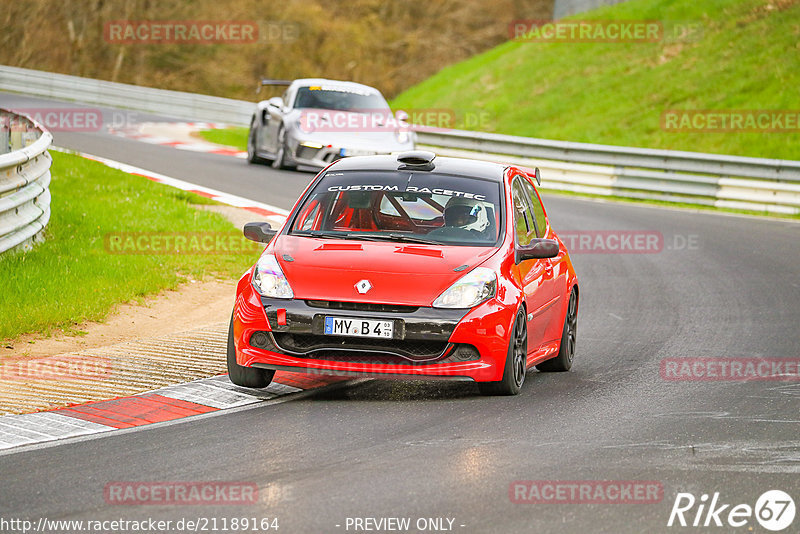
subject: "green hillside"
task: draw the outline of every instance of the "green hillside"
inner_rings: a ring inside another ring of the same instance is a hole
[[[666,35],[657,42],[507,42],[489,51],[441,70],[438,74],[400,94],[392,103],[394,109],[454,109],[458,118],[479,119],[476,125],[456,124],[467,129],[560,140],[800,160],[800,129],[797,119],[800,108],[800,0],[633,0],[572,18],[583,20],[655,20],[663,22]],[[795,110],[795,120],[792,132],[720,132],[674,131],[662,127],[662,114],[669,110]],[[673,38],[670,31],[677,24],[699,24],[699,30],[690,38]]]

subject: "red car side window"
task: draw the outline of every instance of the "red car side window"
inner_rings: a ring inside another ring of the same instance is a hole
[[[537,192],[532,184],[527,179],[520,179],[527,193],[528,199],[532,208],[535,220],[537,233],[537,237],[544,238],[546,234],[547,226],[547,222],[544,210]]]
[[[535,224],[535,219],[531,210],[530,203],[519,178],[516,178],[512,185],[512,197],[514,216],[514,221],[517,243],[517,245],[524,246],[528,245],[537,236]]]

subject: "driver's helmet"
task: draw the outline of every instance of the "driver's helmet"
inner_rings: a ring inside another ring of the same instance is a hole
[[[489,220],[485,206],[479,201],[472,199],[461,197],[452,197],[448,200],[443,213],[445,226],[454,227],[459,227],[468,230],[473,230],[478,232],[482,232],[490,225]]]

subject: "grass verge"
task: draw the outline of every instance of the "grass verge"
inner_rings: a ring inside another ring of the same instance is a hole
[[[718,132],[677,131],[662,127],[662,115],[669,110],[793,110],[796,117],[800,102],[796,88],[800,86],[800,0],[633,0],[571,17],[578,20],[660,20],[666,29],[692,23],[699,29],[686,39],[669,34],[658,42],[507,42],[494,49],[448,67],[393,99],[392,108],[410,111],[429,109],[453,109],[456,117],[471,118],[473,124],[456,123],[455,127],[514,135],[581,142],[785,159],[800,159],[800,131],[796,128],[787,132]]]
[[[226,128],[221,128],[205,130],[201,130],[197,132],[200,137],[207,141],[218,144],[235,148],[242,151],[247,151],[247,138],[249,129],[245,127],[230,127]]]
[[[12,338],[24,333],[39,332],[47,335],[54,329],[68,329],[79,322],[102,320],[116,304],[137,299],[176,287],[183,281],[210,276],[234,280],[253,262],[258,252],[237,243],[236,252],[213,254],[125,254],[109,252],[108,237],[128,232],[190,232],[198,236],[236,235],[236,228],[222,216],[195,208],[192,204],[208,204],[203,197],[133,176],[72,154],[53,152],[51,219],[46,230],[46,241],[27,253],[0,254],[0,279],[3,283],[0,299],[0,339]]]

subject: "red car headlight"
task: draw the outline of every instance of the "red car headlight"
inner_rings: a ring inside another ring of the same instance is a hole
[[[466,274],[447,289],[432,303],[434,308],[471,308],[495,296],[497,287],[497,276],[493,270],[483,267],[478,267]]]
[[[281,268],[274,255],[270,254],[265,254],[257,261],[253,274],[252,283],[257,292],[265,297],[289,299],[294,297],[293,291]]]

